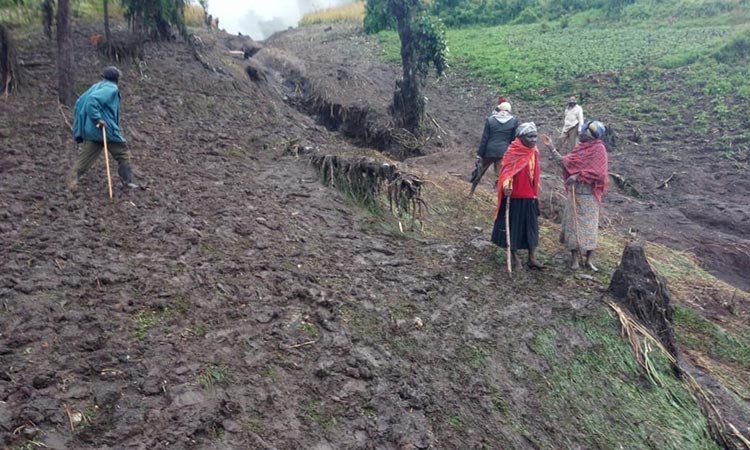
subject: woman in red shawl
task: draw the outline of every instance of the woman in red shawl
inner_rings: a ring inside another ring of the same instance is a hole
[[[540,174],[539,153],[536,144],[538,135],[534,122],[519,124],[516,133],[516,138],[510,145],[501,162],[501,171],[498,183],[498,210],[492,234],[492,242],[503,248],[507,248],[505,222],[504,218],[506,202],[510,200],[509,218],[511,251],[513,264],[520,268],[521,262],[517,252],[521,248],[529,251],[528,266],[535,269],[544,268],[536,259],[536,250],[539,240],[539,227],[538,222],[539,210],[538,201]]]
[[[552,146],[552,140],[547,136],[542,136],[542,142],[552,149],[552,155],[562,166],[566,189],[570,192],[563,216],[562,228],[560,240],[571,252],[570,268],[576,271],[579,267],[579,254],[585,252],[585,266],[593,271],[597,270],[591,261],[591,256],[597,245],[598,227],[601,200],[606,191],[608,182],[608,160],[606,148],[602,140],[606,128],[600,121],[590,121],[580,128],[580,142],[569,154],[562,156]]]

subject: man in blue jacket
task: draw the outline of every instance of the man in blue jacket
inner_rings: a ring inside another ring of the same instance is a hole
[[[138,187],[133,181],[132,168],[130,162],[131,156],[120,130],[119,121],[120,94],[117,84],[121,73],[115,66],[110,66],[103,69],[102,75],[103,80],[93,85],[79,97],[74,108],[73,136],[77,143],[83,142],[83,147],[77,159],[68,183],[71,190],[76,189],[78,181],[97,159],[102,151],[103,147],[103,128],[106,128],[108,150],[118,163],[118,172],[125,187],[134,188]]]

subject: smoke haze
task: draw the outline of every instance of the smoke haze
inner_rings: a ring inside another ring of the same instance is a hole
[[[251,1],[220,0],[208,0],[208,13],[219,19],[219,28],[224,29],[228,32],[234,34],[240,32],[251,37],[256,40],[264,40],[275,32],[296,26],[303,15],[312,11],[341,5],[352,2],[352,0],[261,0]]]

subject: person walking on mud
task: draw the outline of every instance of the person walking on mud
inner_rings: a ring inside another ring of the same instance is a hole
[[[552,146],[552,139],[548,136],[541,136],[542,143],[551,149],[553,158],[563,167],[563,178],[569,195],[564,210],[560,240],[571,253],[570,268],[576,271],[579,267],[579,260],[581,253],[585,252],[585,266],[592,271],[597,271],[591,260],[593,253],[597,246],[598,228],[601,200],[608,187],[608,160],[607,151],[602,139],[606,129],[600,121],[590,121],[581,128],[580,143],[568,154],[563,156]]]
[[[532,122],[520,124],[517,129],[517,137],[510,145],[502,160],[500,176],[498,182],[498,208],[491,239],[494,244],[507,249],[505,217],[506,202],[510,202],[509,213],[510,242],[512,262],[517,268],[521,268],[521,261],[517,250],[528,249],[528,267],[534,269],[542,269],[543,265],[538,262],[536,255],[539,239],[539,230],[538,217],[540,213],[538,201],[540,177],[541,172],[539,153],[536,143],[538,137],[536,125]]]
[[[579,129],[584,123],[583,111],[581,106],[577,103],[577,99],[575,95],[569,97],[567,106],[564,115],[564,124],[559,139],[559,147],[566,153],[573,149],[578,142]]]
[[[103,129],[106,129],[107,146],[113,157],[118,163],[118,172],[124,186],[130,188],[139,187],[133,181],[133,175],[130,161],[131,157],[119,125],[120,95],[118,84],[121,73],[115,66],[104,67],[101,75],[103,80],[94,84],[78,98],[74,107],[73,136],[77,144],[83,142],[83,147],[69,176],[68,185],[71,190],[75,190],[81,177],[93,164],[102,152],[103,148]]]
[[[487,118],[477,154],[478,162],[478,169],[472,177],[470,195],[472,195],[490,165],[494,166],[495,175],[497,178],[498,172],[498,166],[514,137],[518,126],[518,119],[511,114],[511,105],[507,102],[503,102],[498,105],[491,116]]]

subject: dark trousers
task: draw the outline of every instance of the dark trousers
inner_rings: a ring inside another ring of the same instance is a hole
[[[493,164],[496,177],[499,176],[499,164],[502,158],[482,158],[481,163],[481,169],[476,179],[472,181],[472,185],[471,189],[470,194],[474,194],[473,193],[480,182],[483,176],[489,167]]]
[[[107,150],[118,163],[118,173],[123,183],[127,184],[132,182],[132,170],[130,162],[131,156],[126,144],[115,142],[107,142]],[[73,172],[77,178],[81,178],[86,171],[93,165],[103,150],[103,143],[92,141],[84,141],[83,147],[77,158]]]

